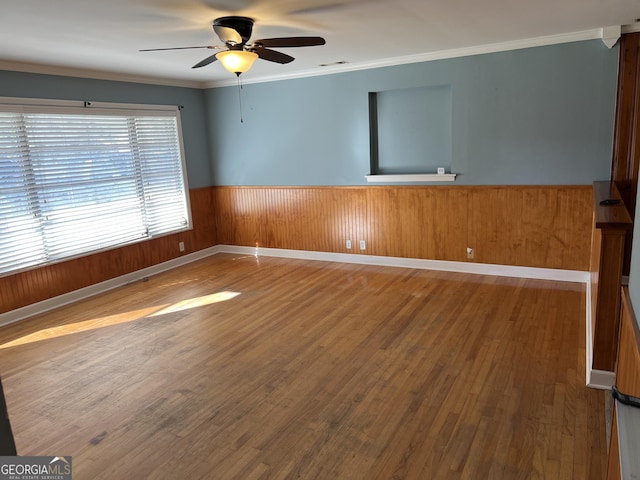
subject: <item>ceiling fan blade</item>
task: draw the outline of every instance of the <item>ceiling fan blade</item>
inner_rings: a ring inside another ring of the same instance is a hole
[[[199,68],[210,64],[216,61],[217,59],[216,54],[214,54],[204,59],[198,63],[193,66],[192,68]]]
[[[251,51],[255,52],[261,59],[281,64],[291,63],[295,58],[285,54],[277,51],[264,48],[260,47],[260,48],[251,49]]]
[[[173,47],[163,48],[143,49],[139,50],[140,52],[159,51],[177,50],[190,49],[204,49],[202,48],[211,49],[217,49],[226,48],[226,46],[189,46],[187,47]]]
[[[281,38],[272,38],[257,40],[253,43],[256,45],[264,47],[300,47],[324,45],[326,42],[324,38],[320,37],[283,37]]]

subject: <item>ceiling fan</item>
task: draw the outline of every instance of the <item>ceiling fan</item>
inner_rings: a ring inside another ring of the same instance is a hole
[[[326,44],[324,38],[311,36],[270,38],[258,40],[249,43],[254,22],[252,18],[240,16],[226,16],[215,19],[212,25],[213,29],[225,46],[210,45],[206,46],[180,47],[145,49],[139,51],[154,51],[202,48],[213,49],[226,49],[210,56],[197,63],[191,68],[199,68],[220,60],[225,68],[238,76],[250,69],[256,59],[260,58],[267,61],[283,64],[292,62],[294,57],[272,49],[272,47],[279,48],[318,46]]]

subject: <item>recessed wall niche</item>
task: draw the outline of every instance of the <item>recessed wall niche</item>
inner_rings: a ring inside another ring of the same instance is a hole
[[[439,167],[444,167],[447,173],[451,173],[452,147],[452,98],[450,84],[424,87],[392,90],[369,93],[371,176],[382,175],[435,174]]]

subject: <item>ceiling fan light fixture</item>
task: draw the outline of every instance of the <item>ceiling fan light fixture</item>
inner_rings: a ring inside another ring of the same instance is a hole
[[[242,50],[226,50],[228,51],[223,51],[216,54],[216,58],[221,62],[225,69],[232,73],[239,75],[248,71],[258,57],[258,54],[250,51]]]

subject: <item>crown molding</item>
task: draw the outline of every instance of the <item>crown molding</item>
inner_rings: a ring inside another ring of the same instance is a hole
[[[601,39],[605,45],[609,48],[613,48],[620,38],[622,34],[622,30],[621,26],[615,25],[617,26],[603,27],[602,30]]]
[[[0,70],[69,77],[84,78],[98,80],[137,83],[153,85],[179,87],[203,89],[207,87],[205,83],[180,79],[171,79],[104,71],[58,66],[11,61],[0,60]]]
[[[243,76],[243,84],[249,84],[296,79],[392,66],[477,55],[590,40],[603,38],[603,28],[589,30],[489,44],[405,56],[401,56],[366,62],[341,64],[327,67],[317,67],[313,69],[288,74],[265,76],[253,78]],[[202,89],[232,86],[237,85],[237,79],[232,76],[224,81],[204,82],[180,79],[173,79],[76,68],[0,60],[0,70],[103,80]],[[621,26],[622,33],[640,32],[640,22],[632,25]]]
[[[583,31],[489,44],[413,55],[394,57],[368,62],[350,63],[310,70],[289,74],[251,78],[243,78],[243,84],[261,83],[274,81],[295,79],[339,73],[415,63],[477,55],[559,44],[598,39],[602,38],[602,28]],[[236,85],[235,77],[223,82],[209,82],[205,84],[207,88],[223,87]]]
[[[621,33],[623,34],[636,33],[640,32],[640,22],[636,22],[636,23],[628,25],[625,25],[621,26]]]

